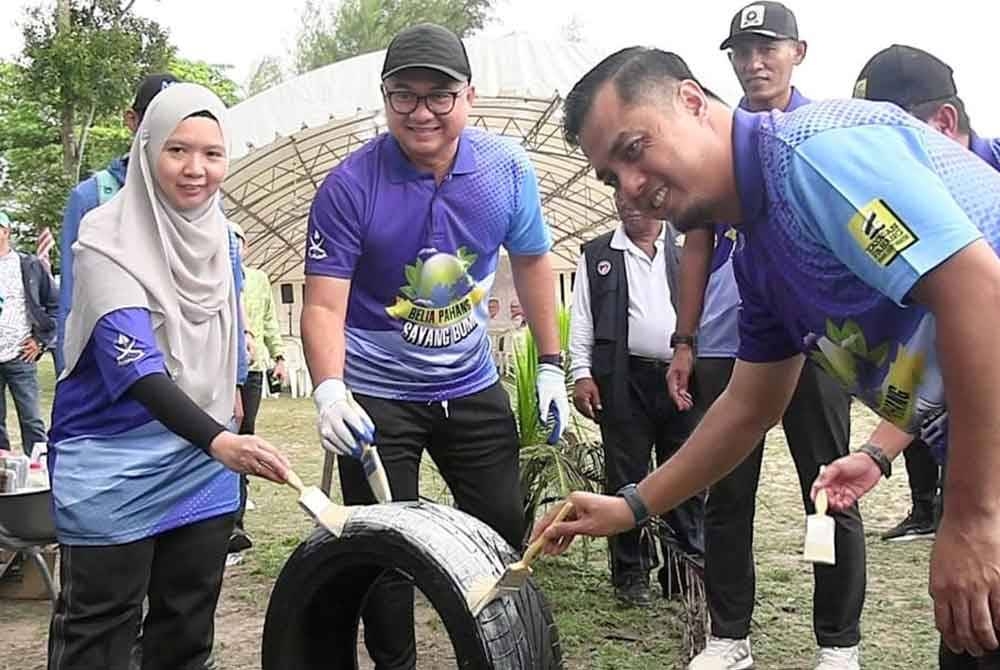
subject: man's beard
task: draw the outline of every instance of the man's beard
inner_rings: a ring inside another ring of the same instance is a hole
[[[697,203],[683,212],[675,219],[670,222],[678,232],[683,233],[696,229],[711,227],[716,223],[717,217],[713,215],[711,207],[705,203]]]

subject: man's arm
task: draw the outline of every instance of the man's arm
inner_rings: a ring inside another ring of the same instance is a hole
[[[684,247],[681,254],[678,279],[679,289],[676,333],[683,335],[694,335],[700,323],[704,301],[704,296],[710,273],[715,237],[712,228],[693,229],[685,234]],[[687,344],[678,344],[674,349],[667,376],[667,390],[676,405],[682,411],[690,410],[695,404],[688,388],[694,366],[694,348]]]
[[[749,363],[738,359],[728,386],[711,407],[680,450],[639,484],[639,493],[651,513],[661,513],[671,509],[722,478],[746,458],[770,428],[780,420],[796,387],[804,360],[800,354],[787,359],[771,363]]]
[[[688,231],[685,235],[684,245],[681,255],[679,284],[680,290],[677,332],[686,335],[693,335],[699,327],[704,305],[704,296],[709,278],[715,238],[713,228],[700,228]]]
[[[538,348],[539,355],[550,355],[559,354],[561,350],[555,303],[555,278],[549,253],[537,255],[510,255],[512,273],[516,291],[526,319]]]
[[[279,356],[284,356],[284,351],[283,342],[280,335],[280,328],[272,292],[270,286],[270,280],[266,279],[265,285],[263,327],[263,331],[261,336],[266,347],[269,355],[272,360]]]
[[[346,342],[345,335],[345,324],[351,281],[347,279],[313,275],[307,275],[306,280],[305,302],[300,321],[305,359],[314,385],[318,386],[327,379],[344,379]]]
[[[1000,437],[1000,358],[996,354],[996,334],[1000,329],[1000,263],[995,252],[983,241],[977,241],[959,252],[920,280],[913,291],[915,300],[927,306],[934,315],[937,323],[937,348],[940,359],[949,415],[949,435],[947,479],[948,502],[944,517],[956,519],[1000,519],[1000,489],[996,481],[1000,468],[1000,449],[995,448]]]
[[[590,368],[594,338],[590,301],[589,280],[588,282],[585,253],[581,253],[578,262],[571,306],[569,351],[570,355],[570,371],[574,382],[592,376]]]

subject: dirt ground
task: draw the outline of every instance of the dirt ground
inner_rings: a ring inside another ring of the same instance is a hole
[[[536,575],[554,610],[568,670],[608,669],[667,670],[682,668],[679,614],[672,604],[659,600],[651,610],[619,610],[608,586],[604,541],[590,543],[580,543],[565,558],[543,561],[537,566]],[[771,670],[802,670],[809,667],[816,647],[811,625],[812,569],[799,560],[804,522],[795,473],[780,429],[769,434],[757,507],[755,549],[757,568],[757,604],[752,632],[757,666]],[[903,517],[909,504],[905,473],[900,463],[899,474],[877,488],[863,505],[868,552],[868,593],[862,622],[864,667],[882,670],[909,670],[935,667],[937,638],[933,626],[933,610],[927,591],[928,541],[891,546],[879,541],[879,533]],[[311,524],[298,508],[294,495],[286,488],[255,483],[250,491],[257,508],[247,514],[247,525],[256,542],[243,564],[228,569],[217,615],[215,658],[224,670],[259,669],[260,639],[271,586],[291,552],[309,532]],[[258,424],[261,434],[283,447],[306,482],[319,482],[323,452],[315,445],[314,411],[311,401],[283,399],[265,401]],[[39,670],[45,667],[47,630],[50,613],[48,602],[0,601],[0,670]],[[420,670],[455,668],[452,647],[435,612],[419,599],[416,616]],[[858,447],[874,425],[871,414],[854,406],[853,445]],[[439,498],[445,489],[431,467],[425,463],[421,487],[429,497]],[[361,668],[372,668],[359,644]],[[43,404],[49,402],[43,382]]]

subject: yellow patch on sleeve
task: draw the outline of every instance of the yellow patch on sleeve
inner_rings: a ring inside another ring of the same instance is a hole
[[[863,207],[849,221],[848,226],[853,238],[869,257],[881,266],[888,266],[901,253],[918,241],[918,237],[914,233],[888,205],[883,199],[875,199]]]

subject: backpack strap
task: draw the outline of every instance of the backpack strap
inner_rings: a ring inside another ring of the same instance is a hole
[[[94,173],[98,188],[98,195],[99,205],[102,205],[111,199],[120,189],[120,184],[113,174],[107,168]]]

